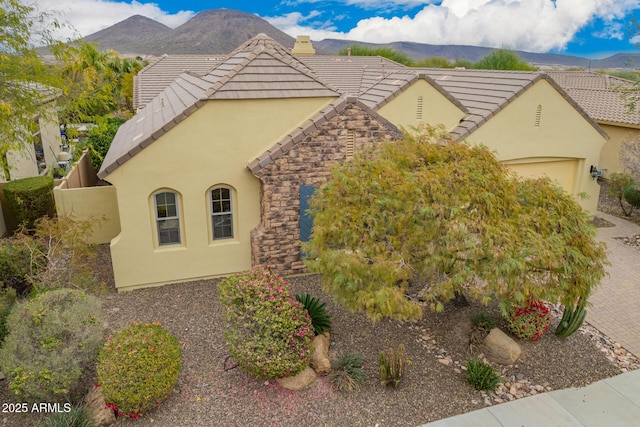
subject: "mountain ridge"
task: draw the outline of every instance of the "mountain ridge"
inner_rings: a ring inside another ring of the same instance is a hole
[[[84,37],[84,41],[98,43],[100,50],[112,49],[123,54],[148,55],[159,56],[163,54],[226,54],[249,39],[260,33],[266,34],[288,49],[293,47],[295,39],[270,24],[259,16],[236,10],[223,8],[202,11],[180,26],[173,29],[152,19],[139,15],[135,15],[97,32]],[[401,41],[381,44],[332,39],[326,39],[312,42],[318,53],[337,54],[340,49],[355,44],[372,48],[385,47],[400,51],[417,60],[430,57],[444,57],[450,60],[463,59],[475,62],[495,50],[494,48],[466,45],[435,45]],[[514,51],[523,59],[535,65],[544,66],[575,67],[590,69],[613,68],[634,68],[640,65],[640,53],[618,53],[602,59],[590,59],[576,56],[553,53],[537,53],[521,51]]]

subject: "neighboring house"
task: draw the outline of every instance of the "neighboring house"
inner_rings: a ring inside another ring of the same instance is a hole
[[[12,180],[45,174],[58,165],[58,156],[61,150],[61,137],[55,101],[57,97],[54,91],[49,91],[44,100],[44,111],[42,115],[32,118],[36,124],[35,140],[33,144],[25,145],[19,150],[10,150],[5,154],[10,176],[5,176],[4,168],[0,166],[0,184]],[[2,204],[0,206],[0,237],[7,233],[7,225],[11,228],[11,224],[14,219],[9,218],[5,220]],[[4,210],[10,215],[5,205]]]
[[[268,37],[259,34],[202,74],[189,71],[178,75],[118,131],[98,176],[115,186],[120,218],[120,233],[110,243],[117,289],[130,289],[228,274],[258,265],[271,265],[283,274],[304,273],[299,241],[309,239],[312,222],[304,214],[308,197],[330,177],[330,167],[383,140],[396,140],[402,137],[401,129],[424,123],[444,124],[455,138],[485,144],[497,151],[498,157],[523,175],[539,176],[545,174],[557,179],[572,194],[586,193],[592,198],[579,202],[593,214],[599,188],[589,175],[589,165],[596,163],[606,137],[602,131],[552,80],[540,73],[410,69],[381,58],[314,56],[297,57]]]
[[[607,177],[613,172],[624,172],[624,168],[620,159],[620,148],[623,143],[640,140],[640,108],[631,111],[622,95],[625,88],[634,88],[634,82],[604,74],[586,71],[548,71],[547,73],[592,117],[609,136],[609,140],[602,148],[598,164],[598,168],[603,170],[603,177]]]
[[[61,150],[61,136],[56,106],[56,101],[57,97],[55,94],[47,97],[44,101],[44,113],[34,118],[37,123],[36,127],[35,139],[35,143],[23,146],[21,150],[10,150],[7,154],[7,160],[10,171],[10,180],[36,176],[46,173],[54,167],[58,166],[58,156]],[[0,182],[9,180],[4,174],[4,171],[0,167]]]

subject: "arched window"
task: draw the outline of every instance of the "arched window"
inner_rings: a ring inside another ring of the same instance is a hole
[[[167,191],[157,192],[154,196],[155,216],[157,226],[158,244],[162,246],[168,245],[181,244],[180,219],[178,196],[177,192]]]
[[[210,190],[210,201],[211,223],[212,236],[213,240],[230,239],[234,238],[233,205],[232,197],[233,191],[230,187],[219,186]]]

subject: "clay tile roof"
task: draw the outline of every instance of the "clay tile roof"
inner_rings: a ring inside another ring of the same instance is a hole
[[[249,99],[272,98],[313,97],[340,97],[339,93],[311,74],[311,70],[273,40],[261,33],[234,51],[214,68],[202,76],[191,72],[181,74],[131,119],[120,127],[104,160],[98,176],[103,179],[121,165],[204,104],[207,99]]]
[[[134,78],[134,96],[133,103],[134,111],[142,108],[154,98],[181,74],[188,71],[198,74],[204,74],[220,63],[225,55],[163,55],[155,61],[151,63],[141,70],[138,73]]]
[[[586,71],[548,71],[547,73],[565,92],[593,118],[599,122],[609,123],[636,127],[640,126],[640,111],[630,111],[623,96],[624,91],[635,88],[634,82],[608,75]]]
[[[314,74],[338,89],[343,93],[356,95],[361,93],[369,87],[376,81],[383,77],[384,73],[395,70],[406,68],[402,65],[383,57],[375,56],[351,57],[343,56],[313,55],[315,56],[303,56],[298,59],[307,64],[313,70]]]

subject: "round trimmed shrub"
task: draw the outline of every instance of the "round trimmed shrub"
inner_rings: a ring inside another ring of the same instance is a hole
[[[156,406],[168,397],[177,381],[181,366],[181,348],[178,339],[164,329],[159,322],[152,323],[135,323],[107,339],[99,354],[97,369],[98,379],[106,404],[122,415],[136,419]]]
[[[548,328],[550,321],[550,316],[548,307],[541,301],[537,300],[531,300],[528,305],[521,307],[515,306],[510,308],[507,312],[506,320],[509,330],[517,337],[526,340],[538,340]]]
[[[272,379],[295,375],[307,367],[311,357],[311,339],[314,332],[310,317],[301,303],[292,296],[287,283],[278,275],[273,273],[267,268],[255,268],[251,271],[231,276],[218,284],[220,301],[225,310],[224,317],[228,324],[228,328],[224,335],[232,357],[241,369],[259,378]]]
[[[53,177],[48,175],[13,180],[7,183],[4,188],[4,193],[9,207],[14,214],[18,223],[23,224],[30,230],[34,228],[35,221],[40,218],[47,215],[53,202]]]
[[[81,291],[68,289],[61,289],[41,294],[31,300],[16,304],[7,319],[8,334],[0,351],[0,364],[9,381],[9,387],[17,396],[30,401],[65,401],[71,398],[77,390],[84,372],[96,355],[103,338],[103,322],[101,314],[101,305],[98,299]]]

